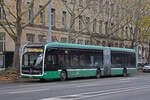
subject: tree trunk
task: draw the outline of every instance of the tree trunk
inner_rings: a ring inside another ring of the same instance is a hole
[[[19,69],[20,63],[19,48],[20,50],[21,44],[21,38],[22,30],[20,22],[20,21],[19,19],[17,25],[16,30],[18,35],[16,39],[14,40],[15,44],[15,48],[13,60],[13,68],[15,69]]]
[[[20,47],[20,40],[19,38],[16,42],[15,40],[15,49],[13,59],[13,69],[19,69],[20,63],[19,51]]]
[[[21,22],[22,18],[21,20],[21,15],[22,9],[21,8],[22,4],[22,0],[17,0],[16,3],[16,12],[17,10],[16,15],[17,15],[16,22],[16,36],[18,36],[14,39],[15,47],[14,55],[13,60],[13,68],[15,69],[19,69],[20,65],[20,61],[19,50],[21,45],[21,41],[22,29]]]

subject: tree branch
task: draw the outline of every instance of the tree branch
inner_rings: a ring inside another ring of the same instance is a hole
[[[64,0],[62,0],[62,1],[70,15],[72,15],[73,12],[65,2]]]
[[[13,40],[17,39],[16,38],[16,36],[12,35],[8,30],[3,23],[3,22],[0,21],[0,26],[2,26],[2,27]]]
[[[15,33],[12,27],[10,26],[14,23],[9,22],[6,16],[5,10],[3,6],[2,7],[2,8],[4,12],[4,19],[6,22],[9,28],[14,35],[15,35]],[[11,23],[11,24],[10,25],[10,23]]]
[[[98,17],[101,11],[100,10],[97,14],[97,15],[94,16],[93,20],[88,23],[88,25],[86,25],[86,27],[85,27],[79,31],[79,32],[74,35],[72,36],[76,38],[80,35],[81,31],[82,32],[87,29],[87,28],[90,24],[92,24],[96,17],[97,18]]]
[[[116,31],[111,32],[111,34],[112,34],[125,27],[128,23],[132,21],[131,19],[128,21],[123,25],[115,30]]]
[[[0,3],[1,7],[5,8],[3,7],[5,6],[6,7],[10,15],[15,19],[17,19],[17,18],[12,12],[9,7],[8,8],[4,2],[2,3]]]
[[[77,16],[73,19],[76,20],[80,15],[81,17],[81,15],[89,6],[88,5],[83,9],[82,10],[78,15],[79,16]]]
[[[51,1],[52,0],[48,0],[48,2],[35,14],[34,17],[32,17],[30,21],[22,26],[23,29],[32,23],[37,17],[40,13],[42,11],[46,8]]]
[[[34,6],[34,0],[32,0],[29,6],[27,7],[30,8]],[[23,16],[27,11],[28,13],[28,9],[24,11],[21,13],[21,16]]]

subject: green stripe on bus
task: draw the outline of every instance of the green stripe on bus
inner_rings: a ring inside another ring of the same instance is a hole
[[[60,78],[60,71],[45,71],[43,77],[45,79],[56,79]]]
[[[136,73],[136,68],[127,68],[127,70],[128,74],[135,73]]]
[[[79,70],[69,70],[67,71],[68,77],[69,78],[82,77],[95,76],[96,76],[96,69],[91,70],[89,69],[90,70],[86,69],[82,70],[83,69]]]
[[[122,75],[123,71],[123,68],[112,68],[111,71],[111,75]]]

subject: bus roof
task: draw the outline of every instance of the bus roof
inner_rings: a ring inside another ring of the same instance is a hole
[[[54,43],[49,43],[45,46],[48,47],[59,47],[68,48],[72,48],[85,49],[92,49],[101,50],[105,47],[101,46],[100,46],[86,45],[76,44],[66,43],[62,43],[52,42]]]
[[[77,44],[65,43],[51,42],[53,43],[50,43],[46,44],[46,47],[59,47],[68,48],[72,48],[85,49],[93,49],[98,50],[102,50],[106,47],[100,46],[86,45]],[[135,52],[135,50],[134,49],[120,48],[115,47],[111,47],[109,48],[113,51],[118,51],[131,52]]]
[[[120,51],[131,52],[135,52],[135,50],[134,49],[122,48],[111,47],[110,49],[113,51]]]

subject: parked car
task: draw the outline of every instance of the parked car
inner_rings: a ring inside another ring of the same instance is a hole
[[[150,72],[150,64],[146,65],[144,65],[143,70],[143,72]]]
[[[149,64],[147,62],[143,63],[142,62],[138,62],[138,67],[144,67],[144,66]]]

